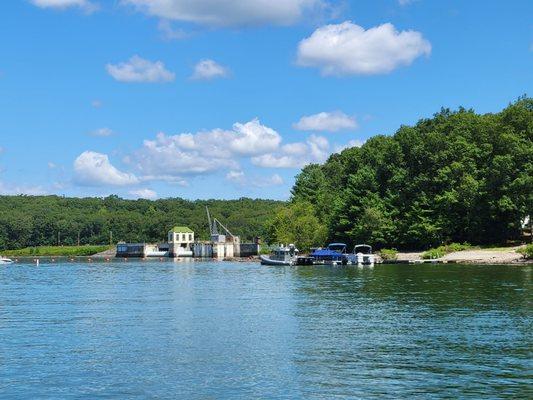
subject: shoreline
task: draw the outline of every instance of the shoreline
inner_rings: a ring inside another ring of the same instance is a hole
[[[16,263],[34,263],[38,260],[41,262],[82,262],[103,263],[122,262],[120,263],[143,262],[172,262],[176,263],[189,262],[235,262],[242,263],[244,262],[257,263],[261,262],[259,258],[243,258],[221,259],[207,258],[203,259],[199,258],[170,258],[166,257],[160,258],[156,257],[142,258],[127,258],[88,256],[51,256],[41,255],[33,257],[28,256],[18,257],[10,257]],[[533,261],[520,257],[511,259],[489,257],[484,259],[477,257],[469,258],[452,253],[440,259],[422,259],[416,256],[421,253],[398,253],[398,259],[378,262],[377,261],[376,265],[385,264],[421,265],[422,264],[434,265],[453,264],[476,265],[515,265],[519,266],[532,265]]]
[[[523,246],[515,246],[506,248],[471,249],[449,253],[438,259],[422,259],[423,252],[398,252],[396,262],[401,263],[441,263],[472,264],[487,265],[485,264],[497,265],[531,264],[533,260],[528,260],[516,251]]]

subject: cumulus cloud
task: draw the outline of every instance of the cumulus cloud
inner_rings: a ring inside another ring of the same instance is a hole
[[[218,78],[224,78],[229,76],[229,70],[225,67],[219,64],[214,61],[209,59],[204,59],[206,60],[202,60],[195,65],[193,73],[190,79],[199,80],[212,80]]]
[[[31,3],[41,8],[46,8],[65,9],[71,7],[78,7],[82,9],[87,12],[92,12],[98,9],[98,5],[88,0],[31,0]]]
[[[113,135],[114,133],[110,128],[104,127],[105,128],[100,128],[90,132],[89,131],[89,135],[99,137],[107,137]]]
[[[349,116],[340,111],[334,111],[332,112],[321,112],[317,114],[302,117],[297,123],[293,124],[293,127],[298,130],[313,131],[323,131],[334,132],[347,129],[356,129],[358,126],[355,117]]]
[[[220,27],[225,26],[247,26],[271,24],[278,25],[290,25],[300,20],[306,15],[314,13],[322,13],[329,8],[328,3],[324,0],[248,0],[244,1],[226,0],[121,0],[121,4],[133,6],[137,10],[152,16],[170,20],[190,22],[206,26]]]
[[[115,64],[107,64],[106,67],[107,72],[117,81],[125,82],[146,83],[156,83],[169,82],[175,80],[175,74],[167,70],[163,62],[159,61],[152,62],[135,55],[126,62]]]
[[[144,199],[153,200],[157,199],[158,195],[157,194],[154,190],[144,188],[144,189],[133,190],[128,192],[130,195],[136,198]]]
[[[281,146],[279,151],[254,157],[251,160],[254,165],[262,167],[273,168],[300,168],[311,163],[323,163],[331,153],[330,145],[327,139],[321,136],[312,135],[304,142],[291,143]]]
[[[74,182],[80,185],[93,186],[130,186],[159,181],[187,187],[189,180],[197,176],[224,173],[227,180],[236,184],[254,187],[266,187],[284,184],[282,177],[277,174],[269,176],[246,176],[241,166],[241,162],[250,162],[255,166],[267,168],[300,168],[310,163],[322,163],[335,151],[340,151],[340,147],[333,145],[323,136],[311,135],[303,142],[283,143],[281,135],[273,129],[264,125],[257,118],[245,123],[235,123],[229,130],[217,129],[172,135],[158,133],[153,139],[145,140],[140,148],[125,156],[122,161],[128,167],[127,171],[120,170],[112,165],[107,155],[91,151],[84,152],[74,162]],[[132,189],[130,195],[144,195],[148,193]]]
[[[135,175],[120,171],[110,163],[108,155],[91,151],[85,151],[77,157],[74,163],[74,180],[77,184],[85,186],[126,186],[139,183],[139,179]]]
[[[386,74],[401,66],[408,66],[417,58],[423,55],[428,56],[431,52],[431,43],[424,38],[420,32],[412,31],[397,31],[393,25],[388,23],[365,30],[364,28],[351,22],[347,21],[341,24],[327,25],[319,28],[309,37],[299,43],[297,53],[297,62],[300,66],[320,68],[322,75],[328,76]]]
[[[99,100],[94,100],[91,102],[91,106],[94,108],[98,108],[102,107],[102,102]]]
[[[236,158],[246,156],[252,156],[276,150],[282,141],[281,136],[274,130],[260,123],[259,119],[255,119],[246,123],[235,123],[231,130],[216,129],[194,133],[183,133],[169,136],[164,133],[157,134],[155,140],[144,140],[142,148],[131,157],[129,161],[135,165],[142,175],[156,176],[161,175],[179,176],[190,175],[198,175],[222,169],[236,169],[238,165]]]

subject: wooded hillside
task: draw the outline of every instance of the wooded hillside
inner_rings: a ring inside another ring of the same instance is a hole
[[[332,156],[324,165],[308,165],[300,173],[293,188],[291,208],[299,203],[311,203],[315,216],[327,229],[324,239],[354,243],[367,242],[377,247],[426,248],[448,242],[468,242],[473,244],[498,243],[520,238],[522,220],[533,213],[533,98],[521,98],[499,113],[482,115],[462,108],[456,111],[443,109],[431,118],[421,120],[414,126],[403,126],[392,136],[381,135],[370,138],[361,148],[350,148]],[[276,231],[270,228],[270,239],[275,241]]]
[[[139,200],[126,200],[113,196],[105,198],[65,198],[57,196],[0,196],[0,249],[16,249],[30,246],[53,245],[58,244],[58,233],[61,245],[76,245],[79,235],[81,244],[109,244],[111,230],[114,242],[121,240],[132,242],[152,242],[165,241],[168,229],[176,225],[187,225],[196,232],[199,239],[207,239],[209,235],[205,206],[208,205],[211,213],[227,226],[234,234],[241,235],[242,239],[250,239],[255,236],[264,236],[265,220],[274,213],[274,209],[284,203],[268,200],[255,200],[244,198],[237,200],[226,200],[188,201],[183,199]]]

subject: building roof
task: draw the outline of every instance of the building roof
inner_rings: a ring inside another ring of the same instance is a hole
[[[191,229],[185,226],[176,226],[172,228],[170,232],[179,233],[194,233]]]

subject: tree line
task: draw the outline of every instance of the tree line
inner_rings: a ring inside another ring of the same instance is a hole
[[[256,236],[264,236],[266,221],[282,203],[277,201],[243,198],[236,200],[204,200],[190,201],[178,198],[155,200],[127,200],[114,196],[103,198],[68,198],[57,196],[0,196],[0,250],[38,246],[61,245],[78,245],[78,238],[81,245],[108,244],[123,240],[129,242],[157,242],[166,241],[168,230],[176,225],[186,225],[195,231],[199,239],[209,239],[209,232],[205,207],[208,206],[211,214],[219,219],[236,235],[240,235],[243,240],[250,240]]]
[[[481,115],[463,108],[454,111],[443,109],[431,118],[423,119],[413,126],[402,126],[392,135],[373,136],[363,146],[350,148],[332,156],[322,165],[312,164],[305,167],[297,177],[290,202],[271,219],[267,230],[269,241],[287,241],[305,236],[305,247],[322,245],[327,241],[342,241],[351,244],[366,242],[378,248],[389,247],[408,249],[423,249],[451,242],[478,244],[494,244],[519,239],[522,233],[522,222],[526,216],[533,214],[533,98],[522,97],[500,112]],[[296,215],[302,224],[291,222],[286,215]],[[277,229],[284,223],[285,229]]]

